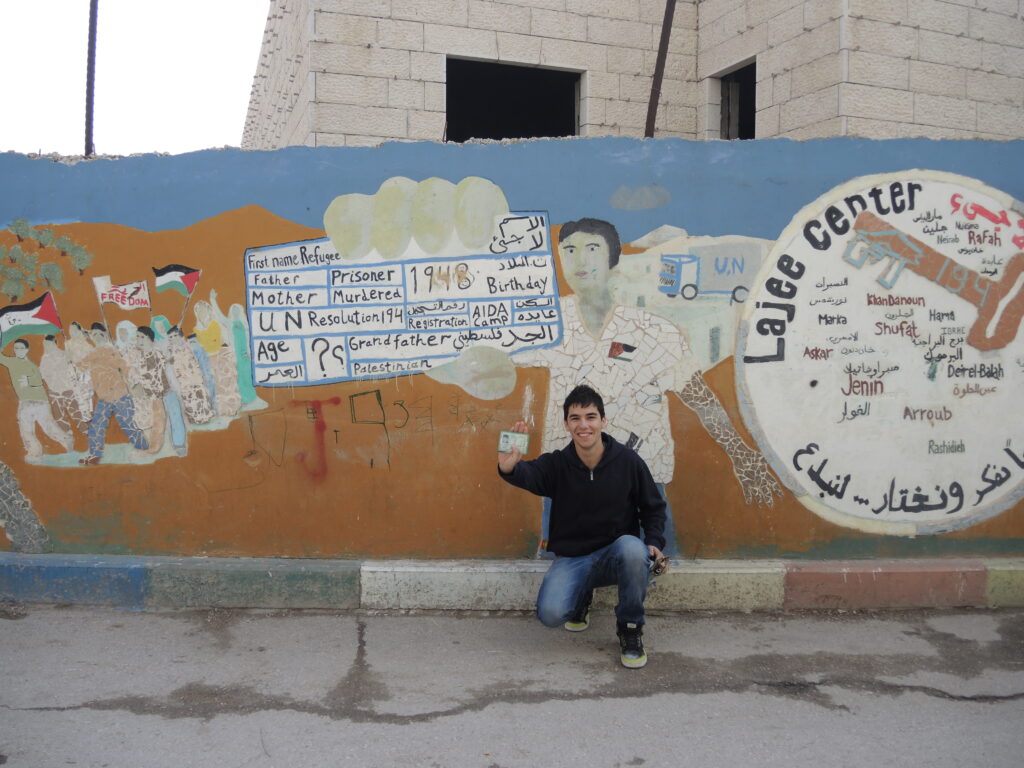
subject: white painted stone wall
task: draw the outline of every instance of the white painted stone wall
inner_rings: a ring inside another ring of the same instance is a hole
[[[310,0],[288,0],[288,2],[275,2],[270,6],[260,57],[251,92],[249,109],[243,133],[242,148],[268,149],[294,145],[313,144],[310,125],[314,104],[314,92],[309,63],[309,26],[311,19]]]
[[[1024,137],[1024,2],[1016,0],[704,0],[698,4],[698,74],[706,101],[698,116],[702,138],[718,138],[719,91],[717,77],[757,57],[757,137],[786,136],[801,139],[830,136],[968,138],[1005,140]]]
[[[707,139],[719,138],[720,76],[757,58],[756,137],[806,138],[836,136],[1012,139],[1024,137],[1024,0],[678,0],[655,135]],[[243,148],[267,149],[296,144],[361,146],[396,140],[440,140],[444,137],[446,56],[581,71],[581,136],[642,136],[665,0],[274,0],[243,138]]]
[[[665,5],[660,0],[283,0],[275,0],[243,138],[243,148],[270,149],[291,144],[362,146],[397,140],[442,140],[446,126],[446,56],[570,70],[581,72],[581,136],[643,135]],[[702,101],[696,82],[696,0],[678,0],[656,124],[656,135],[696,138],[697,105]]]

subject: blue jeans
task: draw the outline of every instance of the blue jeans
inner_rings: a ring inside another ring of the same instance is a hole
[[[553,561],[543,580],[537,599],[537,617],[545,626],[554,627],[563,624],[583,605],[589,592],[596,587],[617,585],[619,599],[615,610],[617,621],[644,624],[644,601],[648,585],[650,560],[648,548],[638,537],[624,534],[607,546],[587,555],[577,557],[557,556]]]
[[[128,393],[113,402],[98,397],[88,429],[89,456],[99,457],[103,455],[106,433],[111,417],[115,418],[134,448],[141,450],[146,450],[148,446],[147,440],[141,430],[137,427],[134,419],[135,411],[134,401]]]

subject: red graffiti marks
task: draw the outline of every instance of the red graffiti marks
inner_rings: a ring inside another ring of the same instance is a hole
[[[979,215],[996,225],[1002,225],[1013,228],[1006,210],[1002,210],[997,214],[976,203],[969,203],[962,205],[963,196],[958,193],[951,196],[950,203],[952,213],[960,212],[966,219],[973,221]],[[1019,248],[1024,249],[1024,235],[1017,235],[1012,238],[1013,243]],[[1016,224],[1019,229],[1024,229],[1024,218],[1018,218]],[[1000,231],[998,226],[995,231]]]
[[[297,453],[296,457],[307,473],[314,482],[322,482],[326,475],[327,469],[325,440],[326,424],[323,414],[323,405],[340,405],[340,397],[333,397],[326,400],[292,401],[291,405],[305,408],[309,420],[313,422],[314,434],[314,457],[313,461],[308,461],[308,452],[302,451]]]
[[[882,219],[866,211],[859,214],[854,224],[857,234],[871,244],[861,262],[869,258],[874,261],[888,256],[898,263],[896,270],[886,287],[892,287],[903,266],[932,281],[978,308],[979,313],[967,336],[968,343],[980,350],[1002,349],[1016,337],[1024,312],[1024,259],[1024,253],[1017,253],[1009,259],[1002,280],[994,282],[957,263],[918,240],[894,228]],[[851,260],[857,266],[861,265]]]

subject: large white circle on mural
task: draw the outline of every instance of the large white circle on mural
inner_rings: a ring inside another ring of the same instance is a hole
[[[739,327],[735,360],[741,412],[772,468],[809,509],[832,522],[874,533],[905,535],[933,534],[962,528],[997,514],[1016,502],[1024,491],[1024,340],[1019,330],[1024,307],[1024,216],[1019,202],[979,181],[942,172],[915,170],[851,180],[804,208],[781,234],[754,284]]]

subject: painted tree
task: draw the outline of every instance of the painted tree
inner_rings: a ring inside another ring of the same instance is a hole
[[[34,230],[33,234],[31,237],[39,243],[43,248],[47,248],[54,244],[56,237],[55,233],[49,229],[45,229],[43,230]]]
[[[47,287],[62,293],[64,289],[64,280],[63,271],[58,263],[52,262],[46,262],[39,265],[39,278],[44,281]]]
[[[0,291],[7,296],[12,303],[15,302],[24,295],[26,284],[24,280],[24,275],[20,268],[15,265],[5,263],[0,266]]]
[[[66,236],[59,236],[51,229],[33,228],[25,218],[14,219],[7,229],[17,237],[18,243],[6,250],[0,245],[0,261],[5,255],[8,262],[0,273],[0,290],[14,301],[24,295],[26,289],[32,290],[41,281],[49,288],[63,292],[65,285],[63,270],[59,262],[40,259],[46,251],[55,251],[70,261],[72,267],[82,276],[95,258],[85,247]],[[37,250],[27,252],[22,246],[37,243]]]
[[[26,238],[31,237],[34,232],[34,230],[26,219],[18,218],[13,221],[9,228],[10,231],[16,235],[19,243],[22,242]]]
[[[77,269],[80,275],[84,275],[85,269],[89,267],[94,259],[94,255],[86,250],[83,246],[72,243],[70,248],[67,253],[70,259],[73,268]]]
[[[0,291],[8,296],[13,303],[23,296],[26,290],[34,290],[39,280],[38,272],[39,260],[37,253],[24,251],[17,243],[6,250],[6,261],[0,261]]]

